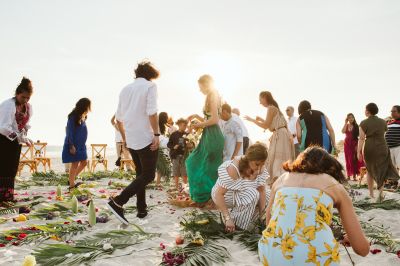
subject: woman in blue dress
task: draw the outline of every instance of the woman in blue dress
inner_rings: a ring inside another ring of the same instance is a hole
[[[87,153],[86,144],[88,133],[86,125],[87,114],[91,109],[91,101],[87,98],[82,98],[77,102],[75,107],[72,111],[68,116],[68,120],[67,124],[66,133],[62,154],[62,159],[63,163],[72,163],[69,172],[69,185],[70,189],[78,186],[80,183],[75,184],[75,179],[79,174],[87,165]]]

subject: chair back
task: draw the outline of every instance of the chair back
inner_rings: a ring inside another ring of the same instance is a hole
[[[33,146],[29,146],[25,144],[22,144],[20,157],[20,161],[29,161],[34,159]]]
[[[47,143],[41,142],[37,142],[33,144],[34,153],[34,157],[37,158],[46,158],[46,155]]]
[[[107,144],[91,144],[92,150],[92,160],[99,161],[104,161],[106,157],[106,152]]]

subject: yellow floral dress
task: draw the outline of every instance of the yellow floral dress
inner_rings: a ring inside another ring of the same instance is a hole
[[[267,227],[263,232],[263,235],[259,242],[259,253],[260,259],[263,265],[277,265],[281,266],[288,265],[309,265],[334,266],[339,265],[340,261],[339,252],[339,243],[336,241],[330,228],[332,217],[333,202],[332,198],[322,191],[317,189],[310,188],[288,187],[284,187],[279,189],[276,193],[271,213],[271,218]]]

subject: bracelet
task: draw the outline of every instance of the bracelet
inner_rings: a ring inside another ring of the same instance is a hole
[[[155,133],[154,136],[156,136],[156,137],[160,136],[160,133]]]

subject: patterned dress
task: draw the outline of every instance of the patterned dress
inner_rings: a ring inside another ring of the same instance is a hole
[[[339,265],[340,261],[339,252],[339,244],[334,237],[330,227],[332,216],[333,202],[332,198],[322,191],[318,189],[310,188],[288,187],[284,187],[279,189],[276,193],[271,213],[271,218],[267,227],[264,231],[262,237],[259,242],[259,256],[263,265],[277,265],[281,266],[290,265],[322,265],[326,266]]]

